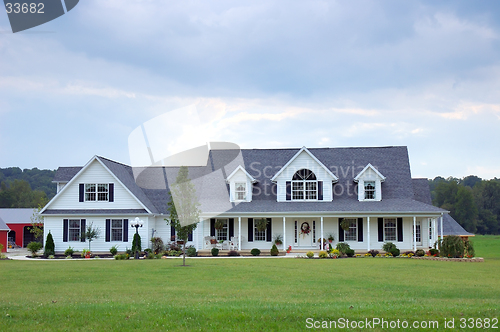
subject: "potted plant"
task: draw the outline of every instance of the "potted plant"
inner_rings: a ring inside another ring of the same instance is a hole
[[[326,245],[326,241],[328,241],[324,238],[321,239],[320,237],[317,241],[320,245],[320,248],[324,248]]]
[[[283,238],[281,234],[278,234],[274,236],[274,245],[275,243],[278,247],[278,245],[282,245],[283,243]]]
[[[328,238],[327,238],[329,243],[332,243],[334,241],[334,237],[333,234],[329,233],[331,234],[328,234]]]
[[[218,230],[222,230],[224,226],[224,220],[220,219],[218,219],[215,221],[214,228]]]
[[[290,253],[292,249],[291,245],[287,248],[286,252],[289,253]]]
[[[267,219],[263,218],[259,218],[261,219],[255,219],[255,226],[257,230],[257,231],[262,232],[266,230],[267,226]]]

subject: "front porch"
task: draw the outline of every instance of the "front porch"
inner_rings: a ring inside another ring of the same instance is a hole
[[[293,252],[320,251],[320,238],[327,240],[324,248],[328,249],[328,237],[333,237],[331,244],[334,248],[338,242],[346,242],[358,253],[363,253],[373,249],[380,250],[385,242],[393,242],[401,250],[427,249],[433,246],[438,238],[438,222],[442,222],[442,217],[438,215],[352,215],[347,214],[342,216],[325,215],[321,216],[268,216],[264,215],[251,217],[243,216],[220,217],[202,220],[195,232],[197,233],[193,242],[197,249],[210,251],[213,246],[206,238],[211,238],[219,242],[228,243],[232,241],[233,247],[217,246],[221,249],[226,250],[232,249],[242,252],[257,248],[264,252],[270,250],[277,237],[281,238],[282,244],[277,246],[281,253],[291,246]],[[257,219],[267,219],[267,228],[263,231],[257,229],[255,225]],[[222,228],[215,228],[216,219],[223,222]]]

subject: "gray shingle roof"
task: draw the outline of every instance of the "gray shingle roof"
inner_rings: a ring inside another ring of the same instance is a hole
[[[59,167],[57,170],[53,180],[53,182],[68,182],[83,168],[81,167]]]
[[[22,224],[31,223],[31,217],[33,216],[34,208],[0,208],[0,216],[6,223],[13,224]]]
[[[443,215],[443,235],[445,236],[449,235],[468,236],[473,236],[475,235],[471,233],[466,231],[452,216],[447,213]],[[441,233],[441,224],[442,223],[438,222],[438,235],[442,234]]]
[[[0,218],[0,231],[10,231],[10,229],[3,220],[4,219]]]
[[[332,202],[276,202],[276,184],[271,182],[273,175],[301,149],[258,149],[236,150],[211,150],[207,166],[189,167],[189,176],[195,185],[201,204],[201,210],[205,212],[291,212],[312,211],[335,212],[422,212],[437,213],[445,211],[423,201],[426,194],[418,193],[423,184],[420,180],[412,182],[407,147],[361,147],[357,148],[310,148],[310,152],[340,179],[333,188],[336,194]],[[98,157],[137,198],[154,213],[167,213],[167,204],[170,199],[168,194],[169,182],[175,181],[179,167],[158,167],[134,168],[102,157]],[[382,202],[359,202],[354,194],[355,183],[354,178],[369,162],[387,178],[382,184]],[[253,202],[236,204],[229,202],[229,190],[225,180],[230,173],[241,164],[258,182],[253,185]]]
[[[429,183],[428,179],[422,178],[415,178],[411,180],[413,185],[414,199],[416,200],[427,204],[432,205],[432,202],[430,190]]]

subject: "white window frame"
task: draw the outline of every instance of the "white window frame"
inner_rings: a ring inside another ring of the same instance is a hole
[[[364,200],[375,200],[377,199],[376,194],[376,181],[375,181],[369,180],[371,181],[364,181]],[[367,189],[368,185],[372,185],[373,189]],[[367,197],[371,195],[373,197]]]
[[[85,190],[84,197],[86,202],[108,202],[109,200],[109,184],[107,183],[86,183],[85,186]]]
[[[224,222],[223,228],[221,230],[217,229],[215,230],[216,232],[216,237],[217,241],[224,241],[228,240],[229,233],[229,229],[228,224],[229,226],[229,220],[227,219],[219,218],[216,220],[223,220]]]
[[[256,226],[254,224],[254,241],[257,242],[265,242],[267,238],[267,226],[266,229],[263,231],[258,231]]]
[[[235,185],[235,201],[246,201],[247,199],[247,183],[245,182],[236,182]]]
[[[81,242],[81,220],[79,219],[69,219],[68,222],[68,242]],[[76,223],[77,227],[72,227],[72,222]],[[75,239],[75,235],[76,233],[76,237]]]
[[[390,242],[397,241],[397,219],[395,218],[384,218],[384,242]],[[389,223],[393,223],[394,224],[393,228],[392,226],[388,227],[387,224]],[[394,238],[392,238],[392,229],[394,229]],[[391,230],[389,235],[388,232],[389,230]]]
[[[421,233],[422,228],[421,223],[420,221],[416,221],[415,225],[416,233],[415,237],[416,243],[421,243],[422,241],[422,231]]]
[[[349,222],[349,229],[348,231],[344,231],[344,239],[346,242],[349,241],[358,241],[357,235],[358,237],[357,224],[357,219],[355,218],[346,218],[343,220],[348,220]]]
[[[111,219],[111,225],[110,223],[111,230],[110,228],[111,238],[111,242],[119,242],[123,241],[123,219]],[[121,226],[113,226],[114,222],[115,222]],[[117,235],[119,232],[120,236],[118,237]]]
[[[299,201],[313,201],[318,200],[318,189],[317,180],[292,180],[292,200]],[[310,189],[311,185],[315,188]]]

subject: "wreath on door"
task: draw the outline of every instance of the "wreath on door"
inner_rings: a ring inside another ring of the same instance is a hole
[[[305,235],[310,233],[311,229],[310,230],[310,226],[308,222],[303,222],[301,225],[300,229],[301,229],[300,235],[301,234]]]

